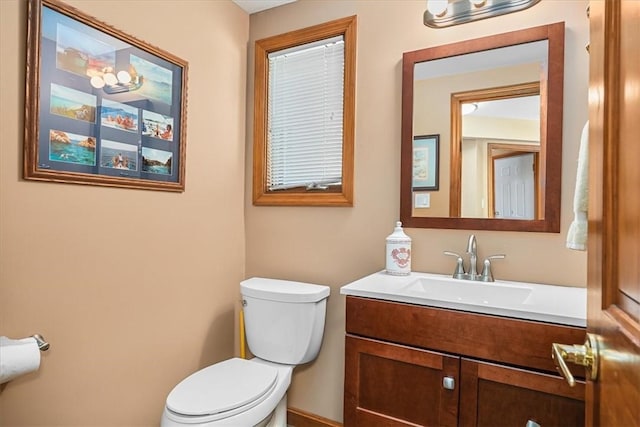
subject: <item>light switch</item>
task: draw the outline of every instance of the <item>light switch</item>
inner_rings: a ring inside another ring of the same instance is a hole
[[[415,194],[414,207],[417,208],[430,208],[430,193],[417,193]]]

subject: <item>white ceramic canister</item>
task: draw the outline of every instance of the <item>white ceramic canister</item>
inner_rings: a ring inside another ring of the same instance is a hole
[[[402,227],[402,223],[398,221],[393,233],[386,238],[386,273],[394,275],[409,275],[411,271],[411,238],[405,234]]]

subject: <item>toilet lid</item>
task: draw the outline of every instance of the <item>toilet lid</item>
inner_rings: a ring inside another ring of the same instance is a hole
[[[258,400],[273,388],[277,379],[277,370],[269,366],[248,360],[237,358],[232,358],[205,368],[192,374],[177,385],[170,393],[167,399],[167,408],[178,414],[197,416],[216,414],[236,409]]]

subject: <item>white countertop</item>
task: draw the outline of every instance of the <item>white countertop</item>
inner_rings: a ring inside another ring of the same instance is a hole
[[[394,276],[381,271],[357,280],[342,287],[341,294],[457,310],[582,327],[586,327],[586,288],[572,287],[499,280],[489,283],[454,279],[447,275],[413,272],[407,276]]]

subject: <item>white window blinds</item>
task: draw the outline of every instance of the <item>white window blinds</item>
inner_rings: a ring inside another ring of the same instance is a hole
[[[270,191],[304,186],[310,188],[320,189],[333,184],[341,184],[342,174],[344,71],[344,36],[340,36],[271,53],[269,57],[267,166],[267,187]]]

